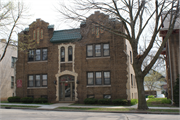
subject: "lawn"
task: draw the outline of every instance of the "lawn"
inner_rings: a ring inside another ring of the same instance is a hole
[[[27,103],[15,102],[11,103],[14,104],[12,103],[16,104],[14,103],[19,104],[35,104],[46,105],[50,105],[55,103]],[[0,103],[10,103],[12,102],[4,101],[0,101]]]
[[[0,107],[12,107],[25,108],[37,108],[41,106],[29,106],[17,105],[0,105]]]

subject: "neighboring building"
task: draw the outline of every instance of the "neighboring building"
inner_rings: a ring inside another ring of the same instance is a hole
[[[173,31],[171,35],[164,48],[164,49],[161,54],[162,54],[166,56],[166,72],[168,87],[167,85],[168,89],[168,98],[172,99],[172,95],[173,87],[177,78],[180,73],[180,40],[179,36],[180,34],[180,30],[179,32],[180,27],[179,23],[180,19],[178,18],[176,21],[176,23]],[[164,23],[164,24],[160,32],[160,38],[161,36],[164,40],[164,38],[167,33],[169,23],[169,19],[167,19]]]
[[[12,42],[10,42],[9,47],[8,45],[6,53],[3,59],[0,63],[0,97],[2,101],[5,100],[7,100],[8,97],[11,97],[16,95],[15,92],[16,87],[15,84],[15,72],[14,72],[16,60],[17,58],[17,45]],[[0,57],[1,57],[4,51],[5,45],[6,45],[6,41],[5,39],[1,39],[0,42]]]
[[[133,98],[137,98],[137,90],[134,77],[134,72],[132,68],[132,61],[129,56],[132,56],[130,51],[132,51],[130,45],[121,37],[106,31],[101,27],[97,24],[91,22],[94,21],[115,28],[113,29],[119,30],[123,33],[123,29],[121,23],[115,20],[109,18],[109,16],[99,12],[95,12],[95,14],[92,14],[86,21],[81,23],[80,29],[59,30],[55,31],[53,26],[39,19],[29,25],[29,28],[21,32],[18,36],[25,35],[29,35],[37,44],[37,49],[29,49],[28,53],[22,51],[18,51],[18,59],[16,68],[17,76],[17,91],[16,89],[17,96],[24,97],[31,97],[36,98],[43,97],[48,98],[49,102],[63,102],[72,101],[76,102],[83,103],[85,98],[95,98],[100,99],[105,98],[116,99],[120,98],[129,100]],[[28,40],[23,37],[19,37],[19,41],[25,42]]]

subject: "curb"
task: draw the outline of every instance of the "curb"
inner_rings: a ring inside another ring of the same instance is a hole
[[[63,109],[46,109],[32,108],[28,108],[22,107],[24,108],[18,107],[1,107],[0,109],[16,109],[31,110],[35,110],[50,111],[62,111],[77,112],[91,112],[106,113],[128,113],[133,114],[131,113],[138,114],[159,114],[174,115],[180,115],[180,113],[176,112],[153,112],[139,111],[100,111],[96,110],[98,111],[88,110],[77,110]]]

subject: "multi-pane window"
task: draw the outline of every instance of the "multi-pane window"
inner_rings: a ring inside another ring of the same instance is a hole
[[[28,84],[29,87],[33,87],[35,85],[33,83],[34,79],[33,75],[29,75],[29,77],[28,81],[29,79]]]
[[[101,45],[95,45],[95,56],[101,56]]]
[[[111,99],[111,95],[103,95],[103,98],[106,99]]]
[[[29,50],[28,57],[28,61],[43,61],[47,60],[48,56],[48,50],[46,49],[37,49],[35,50]]]
[[[71,46],[69,47],[68,48],[68,61],[72,61],[72,51],[73,53],[72,48]]]
[[[87,45],[87,55],[88,57],[92,57],[93,55],[93,45]]]
[[[110,73],[111,72],[105,71],[103,72],[87,72],[87,85],[110,85],[111,84]],[[95,74],[95,78],[94,76]]]
[[[14,76],[11,76],[11,88],[15,87],[14,86]]]
[[[61,47],[61,62],[64,62],[65,60],[65,48],[63,47]]]
[[[109,85],[110,83],[110,72],[104,72],[104,83],[105,85]]]
[[[97,85],[101,85],[102,83],[101,72],[96,72],[96,83]]]
[[[109,56],[110,55],[109,52],[109,44],[103,44],[103,56]]]
[[[42,75],[42,86],[47,86],[47,75]]]
[[[109,56],[110,55],[109,44],[110,43],[106,43],[104,44],[99,44],[87,45],[87,57],[102,57]]]
[[[93,76],[93,72],[89,72],[87,73],[88,79],[88,85],[93,85],[94,83]]]
[[[28,87],[46,87],[47,85],[47,74],[40,74],[38,75],[29,75],[28,78]]]
[[[14,67],[17,59],[16,57],[12,57],[11,63],[11,67]]]
[[[38,87],[40,86],[40,75],[36,75],[35,78],[36,78],[35,81],[35,86]]]
[[[36,61],[40,61],[41,59],[41,50],[39,49],[37,49],[35,53],[36,55],[35,59]]]

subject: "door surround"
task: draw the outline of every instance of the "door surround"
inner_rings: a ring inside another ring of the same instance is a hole
[[[66,75],[69,75],[74,76],[75,92],[75,101],[78,101],[77,94],[77,86],[78,86],[77,82],[77,78],[78,74],[74,72],[66,70],[62,72],[60,72],[55,75],[57,83],[56,86],[56,101],[60,102],[58,101],[60,101],[59,98],[59,77]]]

